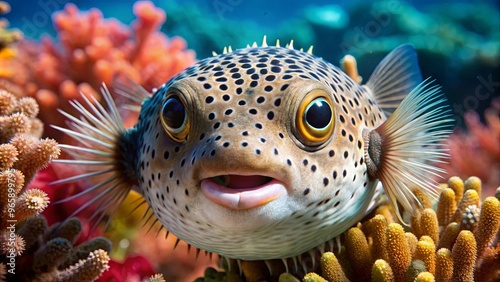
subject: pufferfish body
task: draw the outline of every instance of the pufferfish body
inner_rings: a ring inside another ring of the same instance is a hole
[[[282,259],[297,256],[324,244],[340,234],[364,217],[380,196],[376,188],[380,181],[392,204],[410,211],[418,208],[419,203],[412,191],[417,188],[432,196],[437,195],[437,186],[430,181],[429,174],[439,174],[440,170],[427,163],[440,160],[446,153],[437,143],[447,136],[448,113],[442,105],[443,99],[438,89],[427,82],[422,83],[416,53],[410,45],[404,45],[395,49],[381,62],[365,85],[360,85],[340,69],[308,53],[288,48],[263,46],[240,49],[202,60],[177,75],[150,95],[137,87],[121,87],[121,91],[136,97],[143,97],[139,119],[134,127],[126,130],[108,91],[103,91],[109,110],[87,99],[90,111],[78,102],[74,104],[83,116],[79,119],[66,114],[72,121],[72,129],[59,129],[83,142],[82,146],[63,146],[78,159],[68,162],[92,167],[90,172],[61,181],[73,181],[97,175],[101,180],[84,192],[95,191],[97,196],[83,207],[97,203],[99,214],[117,206],[132,188],[142,194],[154,214],[167,230],[194,247],[229,258],[248,260]]]

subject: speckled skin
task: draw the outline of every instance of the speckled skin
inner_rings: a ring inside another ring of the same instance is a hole
[[[319,246],[338,235],[363,217],[373,197],[377,181],[370,181],[366,171],[362,130],[379,126],[386,118],[367,89],[356,83],[338,68],[305,52],[276,47],[259,47],[242,49],[202,60],[175,77],[143,103],[139,121],[134,129],[128,131],[128,137],[136,142],[139,155],[131,155],[139,185],[136,189],[142,193],[160,222],[172,233],[193,246],[231,258],[249,260],[293,257]],[[283,181],[287,189],[287,194],[263,206],[246,210],[232,210],[210,201],[200,190],[200,180],[215,174],[257,174],[269,176]],[[307,146],[298,138],[295,118],[300,102],[311,90],[322,89],[329,95],[333,105],[334,129],[330,138],[319,146]],[[170,91],[176,91],[185,101],[191,126],[186,143],[177,143],[168,136],[160,120],[161,108]]]

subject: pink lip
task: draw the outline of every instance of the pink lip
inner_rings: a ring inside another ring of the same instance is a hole
[[[237,210],[242,210],[255,208],[266,204],[276,199],[285,193],[286,193],[286,188],[282,182],[264,176],[256,175],[247,176],[237,175],[224,175],[223,177],[229,179],[227,184],[220,184],[215,181],[215,177],[210,178],[206,178],[201,181],[201,190],[206,197],[212,201],[226,208]],[[263,180],[268,179],[269,181]]]

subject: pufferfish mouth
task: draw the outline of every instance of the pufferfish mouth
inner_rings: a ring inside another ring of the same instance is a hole
[[[222,206],[230,209],[239,210],[251,209],[262,206],[278,198],[286,192],[286,186],[280,181],[271,177],[260,175],[247,175],[227,174],[225,175],[219,175],[212,177],[206,178],[201,181],[201,189],[204,195],[210,200]]]

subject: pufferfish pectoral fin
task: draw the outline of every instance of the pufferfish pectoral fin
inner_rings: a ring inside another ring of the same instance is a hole
[[[81,174],[58,180],[50,184],[64,184],[82,181],[88,181],[89,187],[74,195],[55,203],[61,203],[86,196],[90,196],[88,200],[76,209],[70,217],[71,217],[92,206],[93,212],[89,219],[97,224],[107,215],[113,214],[131,190],[137,188],[137,177],[135,173],[135,156],[139,151],[136,144],[137,134],[135,128],[127,129],[125,128],[117,107],[108,89],[103,84],[102,94],[107,106],[107,110],[94,96],[88,97],[82,93],[83,103],[73,101],[69,102],[81,116],[76,117],[66,112],[58,111],[68,119],[68,128],[51,126],[78,141],[79,145],[62,144],[58,145],[74,159],[60,159],[56,162],[68,165],[78,165],[82,167]]]
[[[384,111],[388,117],[394,111],[409,92],[422,82],[422,77],[418,62],[417,54],[414,48],[408,44],[404,44],[391,51],[378,65],[364,86],[369,89],[377,103]]]
[[[365,143],[365,160],[370,178],[381,180],[385,191],[395,209],[400,220],[404,222],[398,208],[398,202],[403,209],[412,213],[417,208],[421,205],[412,190],[417,189],[434,198],[437,198],[439,191],[438,185],[432,180],[432,176],[439,176],[445,171],[432,165],[432,163],[443,162],[447,155],[443,142],[450,132],[452,121],[449,108],[443,104],[445,100],[438,85],[431,85],[431,81],[426,80],[413,89],[389,118],[375,130],[364,129],[363,136]]]

